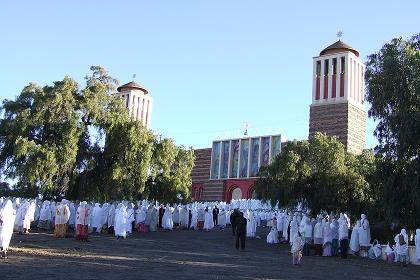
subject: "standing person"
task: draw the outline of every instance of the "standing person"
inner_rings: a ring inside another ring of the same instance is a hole
[[[162,228],[162,221],[165,210],[163,205],[162,203],[159,209],[158,226],[158,228]]]
[[[95,206],[93,207],[92,214],[92,223],[91,227],[93,228],[93,231],[95,231],[98,233],[100,233],[102,228],[103,214],[102,208],[99,203],[95,203]]]
[[[249,211],[248,213],[247,226],[247,237],[254,238],[255,238],[256,234],[256,225],[255,216],[253,211]]]
[[[43,202],[40,212],[40,216],[38,224],[38,228],[49,230],[51,226],[51,218],[50,201],[47,200]]]
[[[360,248],[359,237],[360,225],[360,221],[357,221],[353,228],[351,235],[350,242],[350,247],[351,251],[355,254],[359,252]]]
[[[151,217],[150,220],[149,230],[152,232],[154,232],[158,229],[157,228],[159,217],[159,213],[157,209],[152,205],[150,205],[149,210],[151,211],[150,216]]]
[[[83,201],[78,208],[76,214],[76,234],[75,236],[76,240],[87,241],[88,237],[88,227],[90,216],[89,208],[86,201]]]
[[[123,204],[121,202],[116,210],[115,217],[115,228],[114,226],[115,235],[117,239],[124,238],[124,240],[127,236],[127,230],[128,218],[127,207]]]
[[[16,211],[14,210],[12,201],[11,200],[7,200],[2,208],[0,208],[0,257],[3,258],[7,258],[7,252],[13,232],[14,224],[16,215]]]
[[[408,236],[405,229],[402,229],[400,233],[396,235],[394,239],[396,244],[395,253],[396,251],[396,261],[401,263],[402,266],[406,266],[408,262]]]
[[[208,208],[206,208],[205,211],[204,220],[204,224],[203,229],[206,231],[210,231],[214,226],[213,214],[210,212]]]
[[[290,236],[293,237],[289,240],[291,241],[290,243],[291,245],[294,241],[293,238],[298,231],[298,223],[296,213],[293,217],[291,222],[290,223]]]
[[[417,261],[419,261],[420,263],[420,229],[416,229],[416,234],[414,239],[416,248],[416,257]]]
[[[165,231],[169,231],[173,229],[173,225],[172,210],[168,203],[167,205],[162,219],[162,224],[163,228]]]
[[[231,222],[233,236],[235,236],[236,232],[236,220],[239,216],[238,209],[233,209],[235,210],[231,213],[230,218],[230,224]]]
[[[136,227],[138,232],[142,232],[144,233],[148,231],[147,229],[146,231],[146,218],[147,216],[145,207],[140,205],[140,203],[138,203],[138,207],[136,211],[136,218],[135,216],[136,223]]]
[[[367,253],[368,249],[370,246],[370,242],[371,238],[369,220],[368,222],[366,215],[361,213],[361,217],[359,231],[360,256],[361,255],[363,257],[367,257]]]
[[[241,250],[244,251],[245,249],[246,230],[247,226],[247,221],[244,217],[243,213],[241,212],[240,212],[234,222],[235,222],[236,228],[236,249],[239,250],[239,242],[241,245]]]
[[[226,210],[223,208],[219,211],[218,216],[218,223],[217,223],[220,228],[220,229],[224,229],[226,226]]]
[[[332,243],[332,233],[330,225],[328,221],[324,218],[323,223],[323,252],[322,256],[332,256],[332,249],[331,251]]]
[[[63,199],[61,203],[57,204],[56,211],[55,227],[54,232],[54,236],[58,237],[65,238],[67,234],[68,225],[67,225],[70,215],[70,213],[69,208],[67,204],[67,200]]]
[[[346,215],[341,213],[340,215],[339,224],[339,234],[340,252],[340,256],[345,259],[347,258],[348,244],[348,236],[349,226],[347,218],[347,217],[344,216]]]
[[[303,251],[305,256],[309,256],[310,254],[310,250],[313,239],[313,230],[310,218],[308,217],[305,222],[306,223],[303,231],[304,243],[305,241]]]
[[[318,216],[317,221],[317,222],[314,227],[314,238],[315,254],[319,256],[322,256],[323,235],[323,229],[320,216]]]
[[[212,213],[213,211],[212,215],[213,213],[213,220],[214,226],[218,226],[218,220],[219,210],[217,206],[215,204],[215,208],[214,206]]]
[[[338,251],[339,245],[338,241],[339,237],[338,232],[339,224],[336,218],[337,217],[333,217],[332,221],[330,225],[332,234],[332,256],[338,256]]]
[[[295,265],[300,265],[301,263],[302,254],[301,251],[302,242],[301,237],[299,232],[295,233],[293,238],[291,239],[292,241],[291,251],[292,255],[292,264]]]

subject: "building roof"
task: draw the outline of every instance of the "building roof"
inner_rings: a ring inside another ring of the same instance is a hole
[[[144,92],[144,94],[148,94],[148,90],[144,88],[144,87],[133,81],[128,83],[127,83],[118,87],[117,90],[119,92],[124,92],[130,90],[140,90]]]
[[[359,56],[359,52],[355,49],[349,45],[340,40],[327,47],[320,52],[320,55],[323,55],[335,53],[345,51],[350,51],[354,53],[358,58]]]

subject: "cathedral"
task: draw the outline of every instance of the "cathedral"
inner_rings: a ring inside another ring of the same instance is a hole
[[[347,151],[359,155],[366,146],[366,112],[364,104],[364,73],[365,67],[363,62],[359,57],[359,51],[339,40],[321,51],[319,55],[313,58],[312,101],[310,106],[309,127],[309,139],[316,132],[323,132],[331,136],[336,136],[345,147]],[[284,144],[284,138],[280,135],[266,135],[255,137],[246,137],[238,139],[226,139],[213,141],[212,148],[195,150],[195,166],[191,174],[192,180],[191,197],[195,200],[209,201],[214,200],[223,200],[228,202],[232,199],[251,198],[255,197],[254,186],[257,179],[257,174],[259,167],[270,163],[277,154],[281,152],[281,148]]]

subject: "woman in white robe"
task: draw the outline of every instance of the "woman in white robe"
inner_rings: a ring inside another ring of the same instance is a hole
[[[395,236],[394,240],[396,244],[395,246],[396,260],[396,261],[402,263],[400,264],[406,266],[408,262],[408,236],[405,229],[402,229],[400,233]]]
[[[274,221],[272,224],[271,230],[270,231],[268,235],[267,234],[266,242],[270,244],[275,244],[279,243],[278,233],[277,228],[277,224],[275,218]]]
[[[102,228],[103,212],[101,207],[99,203],[95,203],[95,205],[92,212],[92,225],[91,225],[94,230],[96,230],[97,233],[101,233],[100,232]]]
[[[40,212],[40,215],[38,224],[38,228],[49,230],[51,226],[51,218],[50,201],[47,200],[43,202]]]
[[[415,243],[416,253],[416,257],[417,261],[419,261],[420,263],[420,229],[416,229],[416,234],[414,239]]]
[[[198,212],[196,208],[194,207],[192,210],[192,215],[190,228],[196,230],[198,229]]]
[[[251,238],[255,238],[256,234],[256,223],[255,216],[253,211],[249,211],[248,214],[246,230],[246,236]]]
[[[350,242],[350,248],[353,253],[358,253],[360,249],[359,237],[360,225],[360,221],[357,221],[353,228],[351,235]]]
[[[213,229],[214,225],[213,218],[212,210],[207,208],[206,207],[204,214],[204,224],[203,228],[205,231],[209,231],[209,230]]]
[[[298,226],[299,224],[297,220],[297,216],[295,215],[294,214],[292,221],[290,223],[290,236],[295,236],[298,232],[298,228],[299,230]],[[292,238],[290,241],[290,244],[292,244],[293,240]]]
[[[162,221],[162,226],[164,230],[168,231],[173,229],[172,209],[168,204],[165,209],[164,216],[163,214]]]
[[[3,258],[7,258],[7,252],[13,232],[14,225],[16,214],[15,210],[14,210],[12,201],[11,200],[7,200],[4,205],[0,210],[0,251],[0,257]]]
[[[115,235],[117,238],[118,239],[127,237],[127,230],[126,232],[127,226],[127,213],[126,206],[120,203],[116,211],[115,218],[115,225],[114,229],[115,231]]]
[[[218,218],[218,226],[221,228],[219,229],[224,229],[226,226],[226,212],[225,208],[223,208],[219,211]]]
[[[362,214],[361,217],[359,231],[359,239],[360,249],[360,253],[362,257],[367,257],[367,253],[368,249],[370,246],[371,235],[370,234],[370,226],[365,214]]]

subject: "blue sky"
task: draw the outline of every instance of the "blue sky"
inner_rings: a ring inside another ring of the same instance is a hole
[[[26,84],[32,81],[44,86],[69,75],[82,84],[91,65],[102,65],[122,83],[131,81],[133,72],[137,74],[136,81],[145,86],[154,98],[152,129],[157,133],[174,139],[177,143],[196,148],[210,147],[213,139],[240,136],[247,121],[252,135],[282,132],[288,139],[306,139],[308,135],[309,109],[312,85],[312,57],[317,56],[322,49],[337,40],[336,34],[339,29],[344,32],[343,41],[358,49],[364,61],[369,54],[378,51],[383,44],[395,37],[408,37],[420,31],[419,15],[420,1],[250,1],[242,0],[182,1],[78,1],[3,1],[0,6],[0,100],[15,98]],[[373,135],[374,120],[368,120],[367,145],[372,148],[377,142]]]

